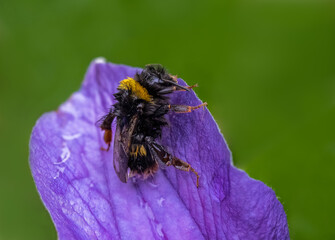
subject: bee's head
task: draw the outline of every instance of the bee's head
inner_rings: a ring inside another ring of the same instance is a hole
[[[150,90],[157,91],[170,87],[175,87],[178,89],[188,90],[188,89],[184,87],[179,85],[177,81],[177,77],[170,74],[166,71],[162,65],[158,64],[149,64],[151,65],[146,65],[141,74],[139,75],[140,83],[150,91]]]

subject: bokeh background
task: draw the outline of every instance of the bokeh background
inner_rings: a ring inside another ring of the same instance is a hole
[[[335,2],[323,0],[220,0],[214,1],[178,0],[166,1],[144,0],[96,0],[29,0],[0,0],[0,7],[0,229],[0,240],[33,239],[56,239],[56,233],[51,220],[40,199],[31,176],[28,161],[28,145],[30,133],[35,122],[41,114],[55,109],[79,88],[89,63],[96,57],[103,56],[109,61],[142,67],[148,63],[161,63],[191,84],[199,83],[200,87],[195,90],[201,98],[209,103],[209,108],[219,125],[232,151],[235,165],[247,171],[251,177],[261,180],[274,189],[286,211],[292,239],[335,239],[335,193],[335,163]]]

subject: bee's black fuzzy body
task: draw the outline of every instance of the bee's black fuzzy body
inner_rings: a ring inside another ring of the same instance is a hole
[[[173,111],[181,113],[188,112],[200,106],[192,107],[184,105],[171,105],[170,102],[169,94],[175,91],[188,91],[191,87],[185,87],[178,85],[176,77],[171,75],[160,65],[147,65],[142,72],[138,73],[132,78],[128,78],[121,81],[117,91],[114,95],[116,102],[112,107],[109,113],[103,117],[100,126],[105,132],[104,139],[108,146],[111,144],[112,138],[111,125],[115,118],[117,124],[114,141],[114,154],[113,159],[116,172],[121,181],[126,182],[129,177],[136,175],[141,175],[145,177],[152,175],[158,170],[158,161],[168,165],[173,165],[177,168],[187,171],[191,170],[198,176],[194,169],[187,163],[173,156],[160,144],[156,141],[161,137],[162,128],[168,125],[165,116],[169,111]],[[203,103],[201,106],[207,105]]]

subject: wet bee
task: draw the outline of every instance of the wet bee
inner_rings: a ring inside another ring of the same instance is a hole
[[[113,154],[113,162],[116,173],[120,180],[125,183],[132,176],[139,175],[145,178],[155,173],[158,169],[159,163],[163,163],[167,166],[171,165],[183,171],[191,171],[197,176],[197,188],[199,185],[199,175],[188,163],[170,154],[166,148],[157,141],[161,136],[162,128],[168,125],[165,115],[170,112],[181,113],[188,113],[196,109],[206,106],[208,103],[203,103],[197,106],[177,105],[171,105],[170,102],[169,94],[176,91],[188,91],[198,85],[190,86],[182,86],[178,84],[177,77],[169,74],[161,65],[158,64],[154,65],[147,65],[140,73],[136,73],[133,79],[129,77],[121,81],[114,96],[116,101],[112,106],[108,114],[103,117],[100,122],[100,127],[104,132],[104,140],[108,147],[104,150],[109,150],[112,140],[112,122],[116,119],[116,127]]]

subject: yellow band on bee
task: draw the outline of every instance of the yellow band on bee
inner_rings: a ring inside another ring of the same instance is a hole
[[[135,96],[148,102],[152,100],[152,97],[144,87],[140,85],[140,83],[136,81],[132,78],[128,77],[128,78],[121,81],[119,87],[118,85],[118,89],[121,89],[130,90]]]
[[[140,151],[140,155],[142,156],[146,156],[147,153],[145,147],[142,145],[141,144]]]
[[[134,157],[137,157],[138,154],[140,154],[140,156],[146,156],[147,154],[145,147],[142,145],[138,145],[135,144],[131,145],[131,150],[130,155]]]

